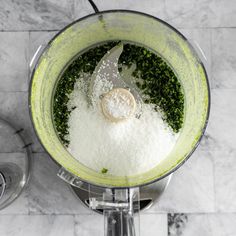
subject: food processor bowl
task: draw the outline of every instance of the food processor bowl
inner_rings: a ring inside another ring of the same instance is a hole
[[[159,19],[143,13],[124,10],[111,10],[89,15],[74,22],[59,32],[48,44],[39,58],[33,71],[30,88],[30,94],[29,98],[32,121],[37,134],[42,144],[53,159],[66,170],[82,181],[98,186],[112,188],[126,188],[144,185],[161,179],[170,174],[188,159],[197,146],[204,132],[208,118],[210,102],[209,87],[206,73],[203,64],[195,51],[186,38],[179,32],[171,26]],[[115,176],[99,173],[83,165],[68,152],[58,137],[53,121],[53,100],[56,86],[61,75],[73,59],[79,54],[94,46],[107,41],[114,41],[121,40],[134,43],[146,47],[155,52],[165,59],[175,72],[179,80],[182,85],[185,99],[184,122],[179,137],[175,146],[169,155],[154,168],[142,174],[131,176]]]

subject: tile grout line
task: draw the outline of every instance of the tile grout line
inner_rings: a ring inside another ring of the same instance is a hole
[[[57,29],[47,29],[31,30],[32,29],[24,30],[16,30],[12,29],[11,31],[11,29],[7,30],[0,30],[0,33],[12,33],[10,32],[14,33],[27,32],[57,32],[63,29],[66,25],[65,26]],[[196,30],[205,29],[236,29],[236,26],[229,27],[227,26],[223,26],[209,27],[211,26],[207,27],[194,27],[196,26],[191,27],[175,26],[174,27],[174,28],[179,29],[198,29]],[[73,22],[72,20],[71,24]],[[168,22],[167,20],[166,22]],[[70,24],[69,22],[68,24]]]
[[[57,32],[64,28],[63,26],[62,28],[56,29],[47,29],[31,30],[13,30],[15,29],[11,30],[0,30],[0,33],[19,33],[34,32]]]
[[[28,50],[28,57],[27,68],[28,76],[27,80],[28,88],[27,92],[29,92],[30,81],[31,73],[30,63],[32,59],[31,50],[31,31],[28,32],[29,37]]]
[[[28,74],[27,83],[27,89],[28,87],[27,91],[29,97],[29,92],[31,77],[31,72],[30,63],[32,59],[31,50],[31,32],[29,31],[28,35],[29,39],[28,48],[28,54],[27,69]],[[27,98],[27,103],[29,107],[29,101]]]
[[[80,216],[99,216],[103,217],[103,215],[90,213],[70,213],[72,214],[66,213],[49,213],[43,214],[37,213],[39,214],[33,213],[29,213],[31,214],[25,213],[2,213],[4,214],[0,214],[0,218],[2,216],[56,216],[75,216],[73,217]],[[194,215],[236,215],[236,211],[232,212],[200,212],[202,213],[194,212],[189,213],[179,212],[168,212],[164,214],[157,213],[149,214],[140,214],[144,216],[149,215],[160,215],[164,216],[164,215],[168,216],[170,214],[177,214]],[[6,207],[5,209],[7,209]]]
[[[210,90],[217,88],[214,86],[215,82],[213,76],[213,54],[212,56],[213,52],[212,48],[213,40],[213,36],[212,38],[213,31],[211,28],[210,33],[210,58],[211,62],[210,69],[211,81]]]
[[[76,236],[76,215],[74,213],[73,218],[73,222],[74,228],[73,226],[74,233],[73,231],[73,236]]]
[[[214,80],[213,71],[213,46],[212,48],[213,42],[213,29],[211,29],[210,32],[210,47],[211,63],[211,77],[212,85],[212,89],[210,88],[211,91],[217,90],[216,81]],[[216,171],[215,167],[215,163],[214,158],[211,158],[213,163],[213,183],[214,197],[213,202],[214,200],[214,208],[215,212],[217,212],[216,195],[216,178],[215,171]]]
[[[23,90],[25,91],[21,90],[10,90],[4,91],[6,90],[2,91],[0,89],[0,93],[28,93],[28,90]],[[27,72],[27,74],[28,74],[28,73]]]
[[[213,78],[213,71],[212,66],[213,68],[213,63],[212,48],[212,29],[210,29],[210,73],[211,79],[210,77],[211,83],[211,85],[209,80],[209,84],[210,91],[212,86],[212,88],[214,87],[213,84],[214,84],[213,81],[214,83]]]

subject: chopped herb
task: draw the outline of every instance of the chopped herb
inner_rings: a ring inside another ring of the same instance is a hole
[[[171,67],[159,56],[145,48],[132,44],[124,43],[124,49],[119,59],[119,71],[122,72],[122,65],[131,66],[132,64],[136,64],[136,68],[133,73],[133,77],[137,78],[136,84],[143,94],[147,97],[144,102],[154,104],[156,105],[156,110],[160,109],[164,115],[164,118],[174,132],[178,132],[182,128],[184,113],[184,96],[181,85]],[[76,81],[82,72],[92,74],[96,66],[103,56],[112,48],[117,45],[118,41],[114,41],[92,48],[77,57],[67,68],[59,80],[54,97],[53,110],[54,122],[59,136],[64,145],[68,147],[69,141],[67,137],[68,133],[68,122],[69,116],[74,107],[70,110],[68,109],[67,104],[69,100],[69,96],[73,89]]]
[[[65,146],[69,146],[69,141],[67,137],[68,133],[68,121],[71,110],[68,109],[67,104],[70,98],[68,97],[73,90],[76,80],[79,79],[80,73],[84,72],[92,74],[96,66],[103,56],[109,50],[117,44],[117,42],[110,42],[98,47],[93,48],[84,53],[76,58],[68,67],[62,75],[59,81],[54,95],[53,112],[54,121],[57,132],[62,142]]]
[[[101,170],[102,175],[103,174],[104,174],[108,172],[108,169],[104,168]]]
[[[162,58],[155,54],[145,48],[138,46],[129,44],[125,44],[123,52],[121,55],[120,60],[125,65],[130,66],[134,63],[136,64],[136,68],[134,72],[133,71],[133,76],[138,77],[142,79],[142,83],[137,81],[136,84],[143,94],[147,95],[148,99],[145,100],[146,103],[151,103],[156,105],[156,109],[161,109],[164,114],[164,117],[166,121],[176,134],[181,128],[183,123],[184,109],[184,95],[182,90],[181,85],[176,76],[171,68]]]

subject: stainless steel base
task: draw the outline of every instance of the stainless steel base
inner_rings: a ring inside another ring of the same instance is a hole
[[[169,176],[161,180],[151,184],[141,187],[140,188],[140,210],[144,210],[149,208],[158,201],[164,192],[168,185],[171,179],[172,175],[169,175]],[[84,188],[82,189],[71,185],[72,190],[79,199],[85,206],[89,208],[89,198],[94,197],[100,197],[103,195],[104,189],[100,188],[96,189],[96,192],[91,192],[88,188]],[[98,213],[103,214],[103,211],[99,209],[100,210],[92,210]]]

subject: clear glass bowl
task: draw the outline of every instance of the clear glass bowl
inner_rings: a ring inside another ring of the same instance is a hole
[[[1,149],[0,156],[0,210],[6,207],[14,201],[21,193],[27,183],[29,178],[30,164],[30,159],[31,153],[30,146],[27,146],[23,139],[22,135],[23,129],[17,130],[10,125],[6,120],[0,119],[0,151]]]

